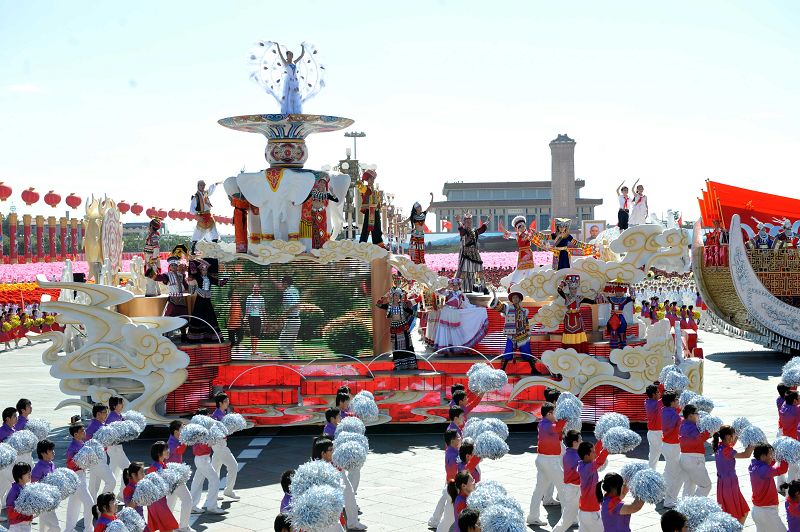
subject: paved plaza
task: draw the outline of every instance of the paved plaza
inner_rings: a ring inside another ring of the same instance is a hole
[[[427,531],[427,521],[441,493],[443,478],[443,424],[422,429],[399,426],[367,428],[371,451],[363,470],[358,495],[362,521],[372,531]],[[308,460],[311,446],[311,432],[300,434],[295,430],[263,430],[229,438],[229,445],[241,464],[236,490],[242,499],[237,502],[222,502],[226,515],[193,517],[193,527],[199,531],[270,531],[283,494],[279,483],[281,472]],[[774,400],[781,367],[788,357],[765,350],[757,345],[715,334],[701,333],[702,345],[706,354],[704,393],[716,402],[714,413],[728,423],[738,416],[746,416],[770,435],[776,431],[777,417]],[[41,361],[43,344],[0,354],[4,369],[2,377],[3,406],[13,405],[21,395],[33,400],[34,416],[48,419],[54,427],[53,436],[57,446],[57,466],[64,466],[64,451],[69,440],[66,426],[70,416],[78,412],[76,406],[53,410],[66,397]],[[537,441],[533,426],[516,425],[509,437],[510,454],[497,461],[484,461],[481,465],[483,479],[498,480],[527,509],[535,478],[534,457]],[[166,431],[150,430],[135,442],[124,446],[130,459],[149,462],[149,447],[154,440],[166,438]],[[659,512],[651,505],[647,505],[631,520],[632,530],[658,530]],[[746,498],[750,501],[750,486],[747,470],[748,459],[738,462],[741,488]],[[551,525],[530,530],[550,530],[560,516],[559,507],[549,507],[543,514]],[[647,458],[647,442],[643,427],[638,427],[644,443],[631,455],[636,458]],[[612,455],[607,471],[617,471],[626,458]],[[714,463],[709,444],[706,449],[710,477],[715,480]],[[583,438],[594,440],[591,430],[586,430]],[[746,530],[755,530],[752,520],[748,520]],[[58,512],[63,525],[64,511],[62,507]],[[658,469],[663,471],[663,460]]]

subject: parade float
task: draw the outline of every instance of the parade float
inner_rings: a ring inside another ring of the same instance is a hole
[[[697,288],[712,313],[715,328],[725,333],[743,336],[776,351],[793,353],[800,349],[800,259],[797,246],[797,236],[800,229],[800,200],[775,195],[708,181],[700,199],[701,218],[695,225],[692,263]]]
[[[684,231],[651,224],[631,227],[608,243],[613,261],[585,255],[586,245],[570,245],[569,219],[552,236],[553,265],[525,264],[507,293],[490,294],[478,271],[465,265],[464,258],[476,262],[481,223],[464,222],[463,238],[471,238],[474,252],[462,248],[458,276],[471,275],[472,294],[460,290],[460,280],[438,276],[419,255],[395,255],[384,247],[381,236],[379,179],[376,169],[366,169],[355,184],[349,175],[305,168],[309,135],[341,130],[354,123],[349,118],[302,113],[301,104],[321,87],[322,68],[312,47],[304,44],[305,63],[284,56],[274,42],[259,42],[251,55],[254,79],[281,103],[281,114],[259,114],[222,118],[219,124],[232,130],[265,135],[267,168],[221,179],[233,211],[235,243],[218,242],[209,197],[215,188],[200,181],[191,207],[198,222],[190,256],[179,252],[170,257],[169,273],[161,275],[139,263],[123,291],[108,268],[101,268],[99,285],[39,280],[40,286],[74,295],[42,305],[65,325],[80,328],[82,337],[72,340],[63,332],[47,333],[54,345],[43,356],[64,392],[75,397],[63,403],[86,406],[118,392],[155,424],[194,412],[219,391],[226,391],[237,411],[259,426],[320,424],[340,385],[373,392],[381,412],[378,423],[438,423],[446,420],[451,384],[469,382],[467,371],[478,361],[506,368],[509,384],[484,396],[476,414],[491,414],[510,424],[537,421],[546,386],[574,393],[584,401],[583,420],[591,423],[608,411],[622,412],[634,420],[644,420],[644,392],[665,366],[679,362],[692,390],[702,392],[702,360],[677,358],[669,322],[643,323],[633,317],[628,290],[655,264],[682,271],[687,263],[688,238]],[[413,328],[421,306],[430,321],[448,300],[459,301],[443,324],[459,329],[466,310],[479,317],[470,345],[448,345],[426,348],[419,330]],[[343,219],[344,197],[360,199],[362,237],[359,242],[339,238]],[[508,352],[509,315],[527,316],[512,351]],[[141,290],[148,279],[168,283],[169,293],[148,298]],[[188,270],[194,293],[184,293],[181,267]],[[516,348],[525,345],[525,363],[521,365]],[[420,209],[410,222],[425,223]],[[309,83],[297,85],[297,75]]]

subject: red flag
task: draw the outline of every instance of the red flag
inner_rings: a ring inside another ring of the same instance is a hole
[[[452,227],[452,223],[446,219],[442,219],[441,221],[442,231],[449,231]]]
[[[427,225],[428,224],[424,224],[423,229],[424,233],[431,233],[431,231]]]
[[[534,217],[531,222],[529,229],[534,231],[537,229],[537,225],[536,218]]]
[[[678,222],[678,227],[681,228],[682,228],[683,222],[682,217],[682,213],[679,217]]]
[[[552,218],[551,220],[550,229],[551,233],[555,233],[555,218]]]
[[[506,231],[504,227],[503,226],[502,221],[499,221],[498,226],[498,231],[502,233],[505,233]]]

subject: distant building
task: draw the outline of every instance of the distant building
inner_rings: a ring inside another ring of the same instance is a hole
[[[491,229],[496,230],[501,222],[506,229],[511,229],[511,220],[518,215],[524,215],[529,226],[534,219],[540,231],[549,228],[553,217],[573,218],[573,227],[580,228],[579,221],[595,219],[594,208],[602,204],[602,199],[581,198],[579,190],[585,186],[584,179],[575,179],[574,160],[575,141],[564,134],[560,135],[550,143],[552,162],[550,181],[493,181],[468,183],[462,182],[445,182],[442,193],[447,200],[432,203],[439,223],[438,230],[448,232],[458,231],[455,216],[470,212],[473,216],[491,220]],[[452,223],[450,230],[442,229],[442,219]]]
[[[147,222],[143,222],[123,223],[123,236],[146,236],[149,230],[149,221]],[[160,230],[160,234],[169,234],[166,224],[162,222],[162,226]]]

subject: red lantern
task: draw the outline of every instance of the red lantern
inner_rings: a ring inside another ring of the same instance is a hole
[[[44,197],[44,202],[54,208],[61,202],[61,196],[57,194],[51,189]]]
[[[157,216],[162,219],[162,220],[166,218],[168,213],[167,212],[166,210],[158,210],[156,213]]]
[[[131,210],[131,206],[123,200],[117,204],[118,210],[119,210],[121,214],[125,214],[129,211]],[[67,200],[69,201],[69,197]],[[136,214],[135,211],[134,214]]]
[[[30,206],[38,202],[40,197],[39,193],[35,192],[34,187],[30,187],[22,192],[21,197],[27,206]]]
[[[138,216],[142,213],[143,209],[143,207],[137,203],[134,203],[130,208],[130,210],[133,214]]]
[[[74,210],[78,208],[82,204],[82,199],[74,194],[75,193],[70,193],[65,200],[67,205]]]
[[[174,209],[171,209],[168,213],[169,218],[170,218],[174,220],[178,220],[178,211]]]
[[[157,210],[153,207],[151,207],[145,210],[146,217],[153,218],[157,215]]]
[[[11,195],[13,191],[12,191],[11,187],[10,187],[6,185],[2,182],[0,182],[0,201],[6,201]]]

